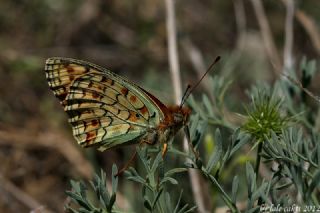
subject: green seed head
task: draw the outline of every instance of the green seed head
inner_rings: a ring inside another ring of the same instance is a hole
[[[282,113],[280,108],[281,104],[281,99],[270,95],[267,91],[257,91],[256,95],[252,96],[252,105],[247,108],[248,118],[246,122],[243,126],[242,129],[250,134],[258,140],[256,141],[263,141],[267,137],[269,137],[272,131],[277,134],[281,134],[282,129],[286,127],[288,121],[288,117],[280,114]]]

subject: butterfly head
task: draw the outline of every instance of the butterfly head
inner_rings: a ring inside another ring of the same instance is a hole
[[[173,125],[177,127],[177,129],[179,129],[183,126],[187,125],[191,113],[191,109],[187,107],[175,106],[171,107],[169,107],[169,109],[171,112],[173,121]]]

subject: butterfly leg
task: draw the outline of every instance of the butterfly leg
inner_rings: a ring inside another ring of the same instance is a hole
[[[123,168],[119,171],[118,172],[115,176],[116,177],[122,174],[124,171],[128,169],[128,168],[135,158],[137,154],[137,150],[136,148],[133,154]],[[140,147],[141,145],[147,143],[145,144],[153,145],[154,143],[153,141],[145,140],[147,139],[143,139],[139,142],[138,146]]]
[[[162,153],[162,154],[163,159],[168,150],[168,144],[166,143],[163,144]]]
[[[135,158],[137,154],[137,151],[136,148],[133,154],[130,158],[129,160],[121,170],[119,171],[118,172],[115,176],[116,177],[117,177],[122,174],[126,169],[127,171],[127,169]]]
[[[153,145],[156,144],[152,141],[146,140],[141,140],[143,141],[139,144],[144,144],[144,143],[149,145]]]

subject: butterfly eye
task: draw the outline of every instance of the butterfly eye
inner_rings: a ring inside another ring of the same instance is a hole
[[[136,118],[140,118],[140,114],[136,113],[135,117],[136,115]]]

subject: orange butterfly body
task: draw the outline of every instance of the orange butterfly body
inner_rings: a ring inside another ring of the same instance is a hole
[[[170,106],[168,107],[147,91],[124,78],[113,73],[106,69],[91,63],[74,59],[56,57],[47,59],[45,68],[46,76],[50,88],[63,106],[69,117],[68,121],[71,125],[73,129],[73,134],[78,143],[83,147],[96,146],[101,151],[118,146],[144,142],[151,144],[159,142],[165,146],[181,128],[187,124],[191,111],[189,108],[180,106]]]

